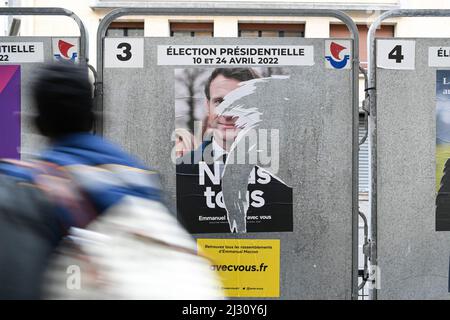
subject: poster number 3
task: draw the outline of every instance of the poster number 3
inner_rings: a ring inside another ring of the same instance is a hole
[[[144,64],[144,38],[105,38],[104,48],[105,68],[143,68]]]
[[[117,54],[117,59],[119,59],[121,61],[127,61],[131,59],[132,55],[131,48],[132,48],[130,43],[122,42],[117,47],[117,49],[121,50],[121,54]]]
[[[387,69],[411,70],[415,69],[415,41],[409,40],[377,40],[377,67]]]

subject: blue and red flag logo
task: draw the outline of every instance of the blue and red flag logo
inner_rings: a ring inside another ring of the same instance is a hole
[[[329,44],[328,56],[326,53],[325,57],[326,59],[333,68],[338,69],[342,69],[346,67],[350,58],[348,47],[346,47],[333,41]]]
[[[56,53],[54,53],[54,56],[56,60],[62,60],[75,62],[78,56],[75,44],[73,44],[63,40],[58,40]]]

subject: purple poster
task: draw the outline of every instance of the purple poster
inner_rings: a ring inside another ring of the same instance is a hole
[[[20,108],[21,104],[20,65],[0,65],[0,158],[10,158],[19,159],[20,157],[19,151],[20,145]]]

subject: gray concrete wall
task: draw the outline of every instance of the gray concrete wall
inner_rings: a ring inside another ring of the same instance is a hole
[[[236,39],[218,38],[214,39],[188,38],[183,39],[145,38],[145,69],[104,69],[104,86],[105,136],[119,143],[146,163],[161,172],[164,186],[167,191],[169,204],[174,209],[176,199],[175,166],[169,158],[174,143],[169,139],[174,129],[174,66],[156,66],[156,44],[283,44],[314,45],[315,55],[315,65],[310,67],[290,67],[291,81],[286,91],[294,106],[273,118],[273,125],[279,128],[284,147],[280,156],[282,160],[279,176],[293,188],[294,200],[294,232],[278,233],[254,233],[242,235],[230,234],[202,234],[200,238],[228,238],[281,239],[281,259],[280,290],[282,299],[351,299],[352,246],[351,242],[352,190],[352,125],[351,75],[350,70],[333,70],[324,68],[324,39]]]
[[[428,46],[450,46],[450,39],[418,39],[416,43],[416,70],[391,70],[377,69],[377,83],[378,101],[377,106],[378,140],[378,189],[378,262],[381,272],[381,288],[378,294],[379,299],[448,299],[448,276],[449,268],[450,236],[449,232],[435,232],[435,153],[436,123],[435,119],[436,97],[436,68],[428,68]]]

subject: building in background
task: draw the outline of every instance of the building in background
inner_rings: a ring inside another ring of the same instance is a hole
[[[207,16],[134,16],[118,19],[111,27],[109,35],[161,37],[177,36],[252,37],[298,37],[317,38],[337,37],[349,35],[346,28],[335,19],[331,18],[283,17]],[[401,8],[427,8],[450,9],[450,1],[444,0],[380,0],[376,1],[364,0],[289,0],[282,4],[297,4],[306,8],[313,8],[335,9],[345,11],[358,25],[360,30],[361,46],[361,60],[364,65],[366,61],[366,50],[364,44],[368,26],[384,11]],[[114,9],[122,7],[138,7],[143,6],[147,3],[162,3],[161,1],[121,0],[2,0],[4,4],[11,6],[36,7],[61,7],[71,10],[81,18],[89,32],[89,43],[95,44],[97,28],[102,17]],[[411,36],[436,37],[443,37],[450,36],[450,30],[447,26],[449,21],[445,18],[397,18],[386,22],[379,31],[380,35],[387,36],[407,37]],[[78,30],[75,24],[67,18],[61,17],[39,17],[19,17],[22,21],[19,33],[23,36],[53,35],[58,36],[78,36]],[[254,3],[255,9],[262,4],[280,5],[280,2],[260,0],[247,1],[233,0],[219,0],[215,2],[231,6],[237,3]],[[96,53],[95,46],[91,45],[90,52],[90,63],[95,66]],[[177,1],[168,0],[163,3],[169,5],[176,5]],[[199,3],[208,1],[187,1]]]
[[[0,36],[4,36],[8,35],[8,32],[9,28],[8,23],[9,17],[5,16],[0,16]],[[4,7],[8,7],[9,5],[8,1],[0,1],[0,8]]]

